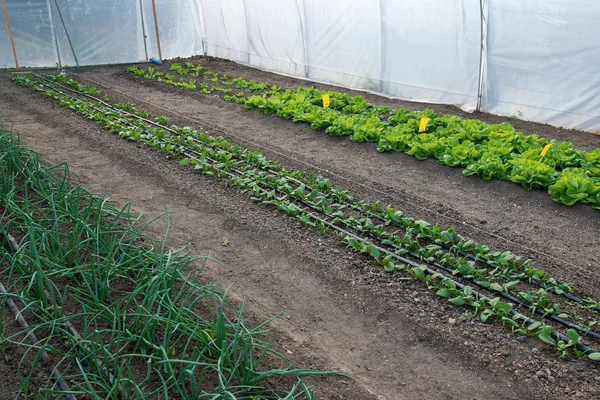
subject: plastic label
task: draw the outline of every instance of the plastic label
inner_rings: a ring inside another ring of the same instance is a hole
[[[543,149],[541,153],[541,158],[545,157],[546,154],[552,146],[552,143],[548,144],[547,144]]]
[[[325,93],[326,94],[322,94],[323,106],[323,108],[328,108],[330,105],[330,95]]]
[[[426,131],[427,124],[431,118],[425,117],[423,118],[422,118],[420,123],[418,132],[421,133]]]

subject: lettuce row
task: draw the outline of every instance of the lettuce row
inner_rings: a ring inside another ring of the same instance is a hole
[[[552,200],[569,206],[577,203],[592,204],[593,208],[600,209],[600,148],[590,152],[575,149],[570,142],[549,141],[536,135],[526,135],[516,131],[510,123],[504,123],[491,125],[478,120],[463,120],[456,116],[449,115],[439,116],[431,110],[413,111],[399,109],[389,112],[388,118],[383,117],[390,109],[369,104],[360,96],[353,97],[343,94],[304,87],[275,94],[249,97],[246,102],[246,109],[256,108],[267,114],[274,114],[293,121],[308,123],[314,129],[338,136],[349,136],[352,141],[377,143],[379,152],[390,151],[403,152],[420,160],[435,158],[442,164],[454,167],[462,167],[465,176],[478,175],[487,180],[495,178],[514,182],[528,190],[539,187],[547,188]],[[322,96],[325,92],[331,97],[330,108],[323,108]],[[422,118],[429,118],[424,132],[418,132]],[[545,156],[541,157],[542,150],[549,143],[553,144]]]

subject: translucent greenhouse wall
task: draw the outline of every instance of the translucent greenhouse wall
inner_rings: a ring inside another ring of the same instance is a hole
[[[369,91],[407,100],[456,105],[467,111],[478,110],[566,127],[590,131],[600,131],[600,74],[595,73],[600,63],[600,0],[573,1],[569,0],[452,0],[155,0],[163,59],[208,54],[277,73]],[[29,67],[137,62],[159,55],[151,0],[5,0],[20,65]],[[0,67],[10,68],[15,66],[5,20],[0,17]]]

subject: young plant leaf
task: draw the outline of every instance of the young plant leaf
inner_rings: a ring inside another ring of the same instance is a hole
[[[579,343],[580,339],[580,337],[577,332],[573,329],[569,329],[567,332],[567,336],[572,344],[576,344]]]
[[[458,296],[448,300],[451,302],[451,303],[457,306],[462,306],[466,304],[466,300],[465,298],[461,296]]]

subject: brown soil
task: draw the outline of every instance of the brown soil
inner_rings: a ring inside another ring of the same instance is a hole
[[[177,248],[191,242],[190,252],[197,255],[210,255],[222,263],[207,266],[205,276],[226,286],[235,281],[234,298],[248,298],[248,315],[256,321],[285,310],[285,315],[271,324],[283,349],[295,366],[340,370],[351,375],[355,380],[328,377],[311,379],[319,399],[439,399],[596,398],[600,393],[597,364],[577,359],[557,360],[555,353],[534,339],[514,337],[507,329],[474,321],[418,283],[402,280],[400,275],[390,275],[338,246],[334,237],[302,225],[208,177],[199,176],[156,153],[133,143],[125,142],[36,93],[13,84],[3,75],[0,80],[0,109],[5,125],[11,126],[52,162],[68,161],[81,184],[98,193],[111,187],[112,199],[120,203],[132,202],[139,211],[144,207],[148,218],[162,213],[165,205],[172,214],[170,245]],[[176,124],[199,127],[280,160],[286,167],[321,173],[365,199],[381,200],[429,222],[456,226],[460,233],[495,247],[527,256],[559,279],[576,282],[581,295],[600,297],[599,246],[595,243],[600,233],[599,214],[588,206],[566,207],[552,202],[545,191],[527,192],[512,183],[463,176],[459,170],[399,154],[377,154],[374,145],[354,143],[299,125],[222,101],[218,96],[203,96],[139,79],[117,67],[78,71],[78,76],[107,86],[103,91],[114,100],[133,102],[156,115],[170,115]],[[195,59],[212,70],[290,87],[308,83],[213,59]],[[575,142],[576,147],[589,150],[600,147],[600,137],[519,121],[511,121],[522,131]],[[402,102],[369,95],[367,100],[397,108],[423,109],[429,105]],[[429,106],[442,113],[464,114],[449,106]],[[164,218],[151,229],[155,235],[164,234]],[[498,117],[480,114],[475,117],[492,122],[504,121]],[[13,370],[0,362],[0,371],[8,377]]]

